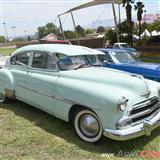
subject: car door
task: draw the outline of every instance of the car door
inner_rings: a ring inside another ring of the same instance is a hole
[[[41,109],[52,114],[54,114],[54,104],[55,94],[56,82],[58,78],[58,73],[57,68],[54,57],[53,55],[46,52],[38,51],[34,51],[30,68],[28,71],[25,84],[27,89],[26,91],[26,95],[27,101]]]
[[[28,68],[29,62],[30,57],[31,59],[32,52],[28,51],[29,52],[24,52],[16,54],[15,56],[11,57],[10,67],[10,71],[13,77],[13,78],[15,85],[15,95],[17,99],[23,99],[27,98],[25,96],[25,80]]]

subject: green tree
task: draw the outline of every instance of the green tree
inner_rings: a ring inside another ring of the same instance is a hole
[[[90,34],[94,33],[94,30],[89,28],[85,30],[85,34]]]
[[[5,37],[4,36],[0,36],[0,43],[5,43]]]
[[[108,29],[110,30],[106,31],[105,38],[107,40],[109,40],[110,45],[112,45],[117,42],[117,35],[115,31],[116,30]]]
[[[97,33],[100,33],[105,32],[105,28],[103,26],[99,26],[97,30]]]
[[[77,27],[76,25],[76,30],[79,36],[83,36],[81,37],[85,36],[85,30],[82,26],[78,25]]]
[[[137,10],[137,19],[139,23],[139,35],[138,33],[139,37],[139,41],[140,40],[140,36],[142,32],[142,24],[141,26],[142,15],[144,11],[143,8],[146,6],[142,3],[144,2],[139,2],[141,1],[137,2],[135,6],[134,7],[135,10]]]
[[[133,27],[132,18],[132,3],[134,3],[134,0],[122,0],[123,6],[124,8],[125,6],[126,12],[127,21],[128,29],[129,29],[128,32],[128,38],[131,44],[132,44],[132,31]]]
[[[64,31],[64,33],[67,39],[72,39],[76,38],[76,36],[75,32],[71,31],[67,30],[69,31]]]
[[[53,33],[57,35],[59,34],[59,30],[58,30],[57,26],[52,23],[48,23],[44,26],[39,26],[38,29],[38,34],[39,38],[42,38],[47,35],[51,33]]]
[[[148,27],[150,31],[157,30],[155,31],[160,31],[160,20],[159,19],[153,22],[153,23],[148,26],[150,27]]]

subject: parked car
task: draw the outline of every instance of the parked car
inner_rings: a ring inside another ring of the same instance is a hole
[[[160,84],[143,78],[134,74],[129,74],[124,72],[111,69],[103,68],[96,55],[103,54],[103,53],[89,48],[78,46],[54,44],[47,44],[43,45],[36,45],[26,46],[15,51],[11,56],[4,68],[0,69],[0,102],[6,102],[8,98],[18,99],[19,100],[25,102],[38,108],[65,121],[72,122],[77,135],[84,141],[92,143],[98,141],[103,135],[116,140],[126,140],[145,135],[150,135],[152,130],[160,126]]]
[[[156,64],[146,63],[143,62],[139,59],[129,54],[124,50],[114,49],[107,49],[103,48],[99,50],[105,53],[105,55],[99,55],[99,58],[103,64],[104,61],[104,66],[107,67],[112,68],[129,72],[143,75],[145,78],[159,82],[160,82],[160,64]]]
[[[121,49],[125,50],[130,54],[134,55],[135,57],[139,57],[140,56],[140,52],[135,49],[136,48],[132,48],[127,44],[129,43],[115,43],[113,47],[113,48],[117,49]]]

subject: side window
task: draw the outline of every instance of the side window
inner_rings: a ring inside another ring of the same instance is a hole
[[[43,69],[54,70],[56,69],[56,65],[54,60],[53,57],[52,57],[46,53],[40,52],[35,52],[33,58],[32,67],[35,68]]]
[[[115,48],[119,48],[119,45],[117,44],[116,43]]]
[[[110,63],[113,63],[113,61],[111,57],[108,52],[105,52],[105,55],[98,55],[98,57],[103,64],[105,60]]]
[[[21,53],[17,55],[12,57],[11,60],[11,64],[14,65],[24,66],[28,65],[30,54],[31,53]]]

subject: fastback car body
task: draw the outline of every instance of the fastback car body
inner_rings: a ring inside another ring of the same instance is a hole
[[[137,74],[143,75],[145,78],[159,82],[160,82],[160,64],[157,64],[145,63],[139,60],[133,56],[132,56],[129,54],[124,50],[114,49],[106,48],[99,49],[99,50],[105,53],[105,57],[104,55],[100,56],[99,57],[102,63],[105,62],[104,65],[104,67],[112,68],[114,69],[121,70]]]
[[[51,44],[47,44],[45,45],[39,45],[27,46],[17,50],[11,56],[4,68],[0,69],[0,101],[5,102],[9,98],[14,98],[32,105],[40,109],[65,121],[73,121],[75,131],[81,139],[87,142],[95,142],[99,140],[102,135],[117,140],[126,140],[145,135],[150,135],[152,130],[160,126],[160,87],[159,83],[145,80],[144,78],[133,74],[129,74],[116,70],[99,67],[100,63],[95,55],[104,53],[88,48],[79,46]]]

